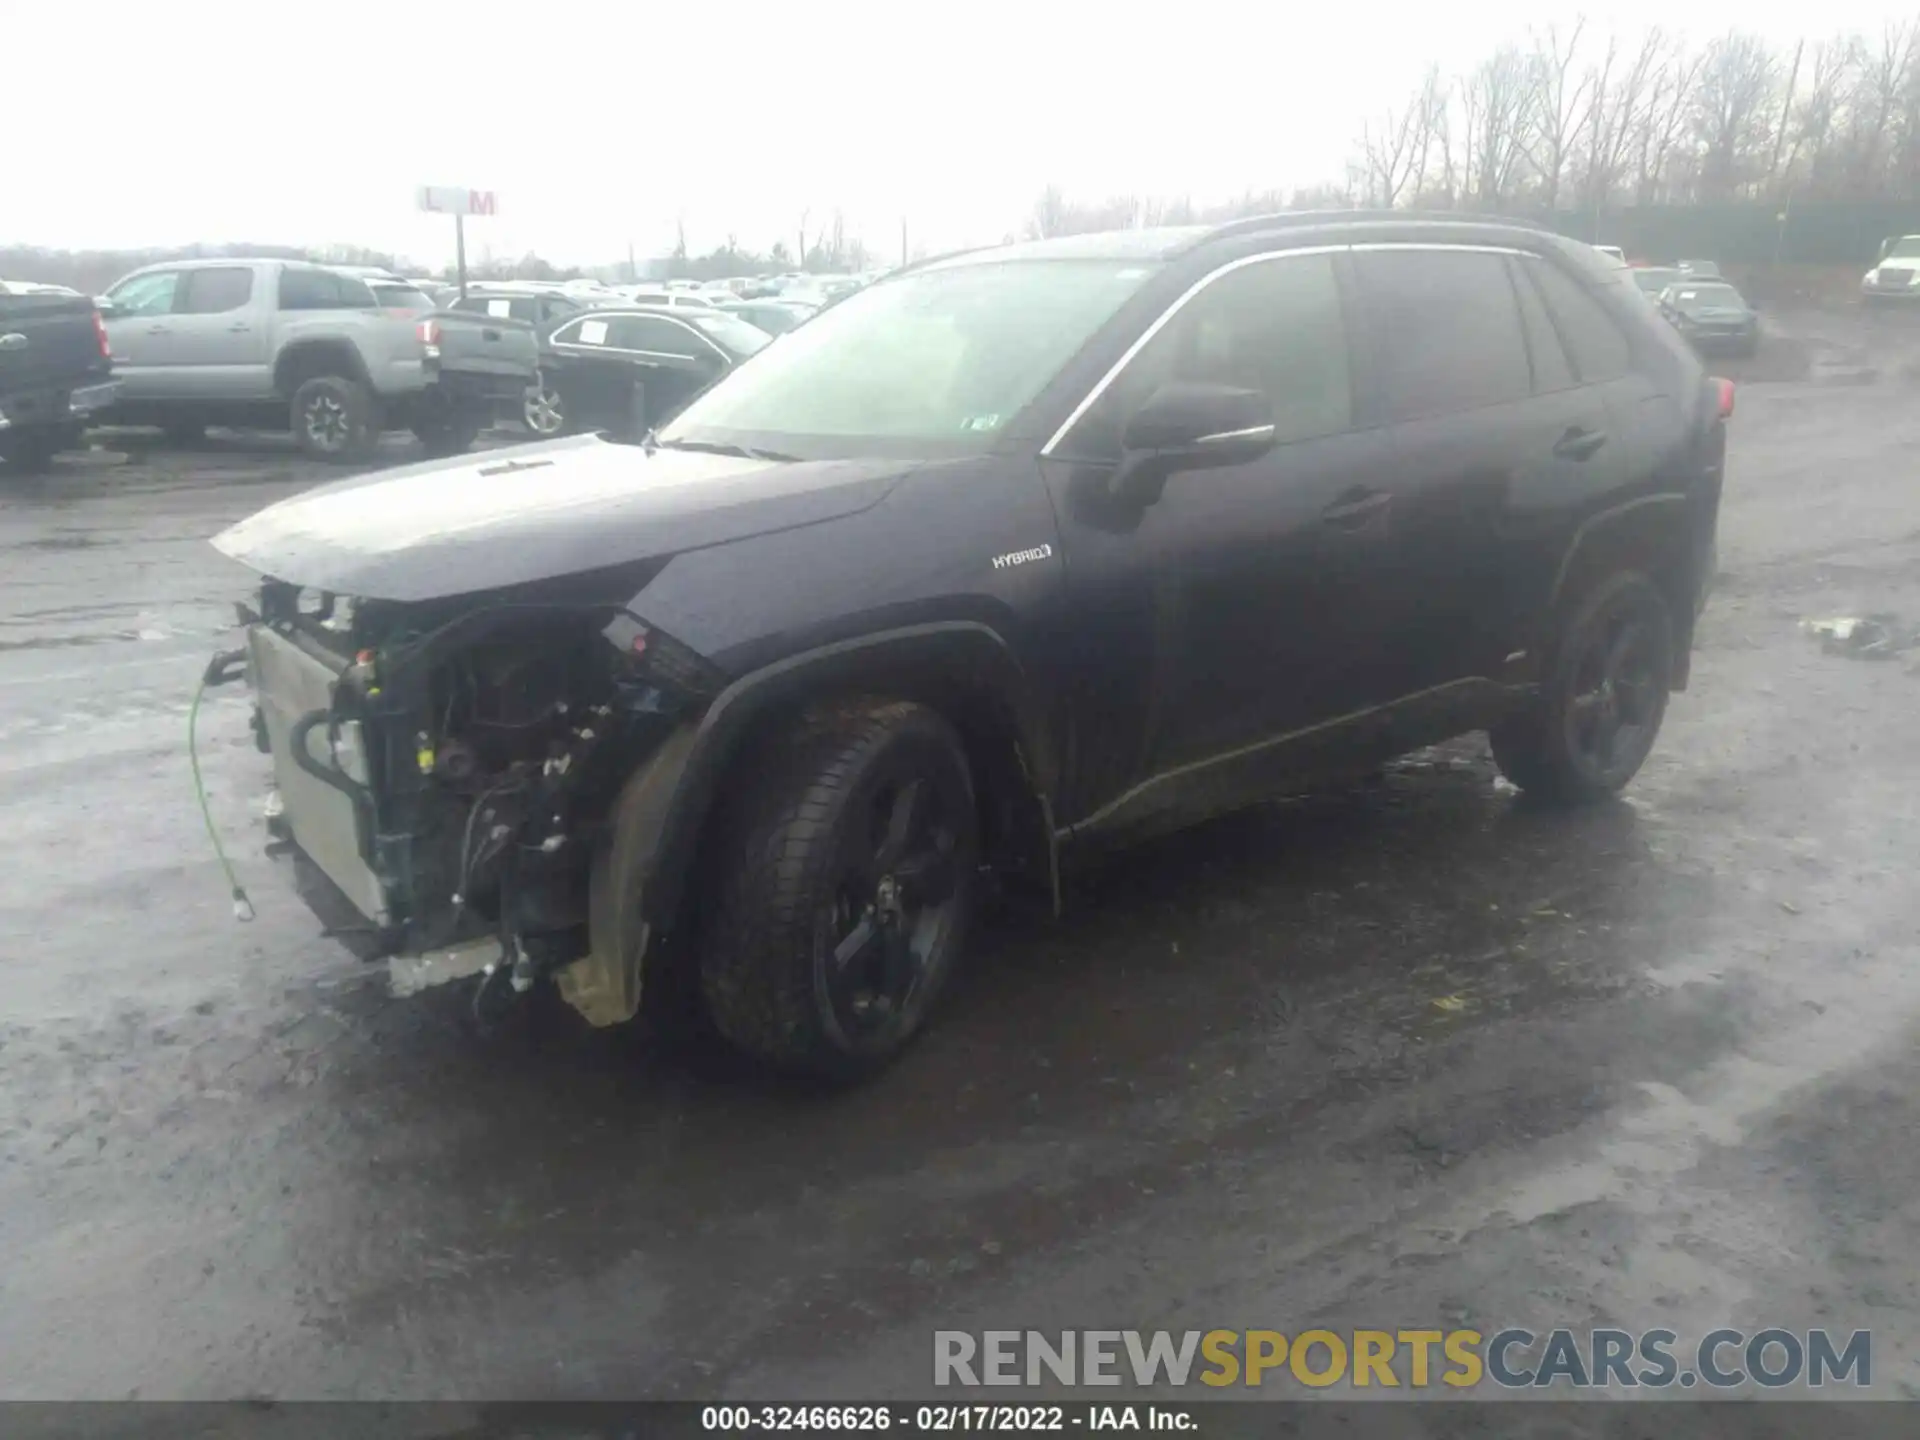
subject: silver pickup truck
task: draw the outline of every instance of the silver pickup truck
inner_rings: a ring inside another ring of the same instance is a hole
[[[384,429],[411,429],[435,456],[463,452],[502,404],[517,412],[538,368],[538,343],[532,327],[515,321],[438,311],[421,316],[386,310],[363,279],[312,263],[277,259],[219,259],[171,262],[143,268],[118,281],[100,301],[116,365],[121,397],[109,417],[114,423],[158,425],[178,440],[194,438],[210,425],[291,431],[303,450],[323,458],[348,461],[364,458]]]

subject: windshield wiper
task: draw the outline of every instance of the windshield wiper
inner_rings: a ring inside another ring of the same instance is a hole
[[[659,447],[715,454],[779,463],[797,463],[800,457],[780,452],[728,443],[685,440],[662,441],[650,435],[644,449],[650,454]]]

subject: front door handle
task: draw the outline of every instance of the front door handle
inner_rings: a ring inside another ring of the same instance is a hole
[[[1567,429],[1553,447],[1553,452],[1556,457],[1578,461],[1583,461],[1593,456],[1606,442],[1607,437],[1604,431],[1587,429],[1577,426]]]
[[[147,333],[152,334],[163,334],[169,332],[169,327],[162,325],[153,325],[148,328]]]
[[[1392,502],[1391,492],[1365,491],[1351,491],[1341,497],[1322,511],[1322,522],[1329,527],[1344,530],[1359,530],[1383,515]]]
[[[243,322],[233,323],[228,328],[231,333],[244,333],[251,330],[250,324]]]

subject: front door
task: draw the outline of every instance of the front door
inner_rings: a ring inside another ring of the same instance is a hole
[[[1343,670],[1353,661],[1353,593],[1375,582],[1391,534],[1390,508],[1376,502],[1390,470],[1390,444],[1383,432],[1358,425],[1341,252],[1259,254],[1230,264],[1183,300],[1059,444],[1044,466],[1060,522],[1076,636],[1069,698],[1073,719],[1065,818],[1083,823],[1146,787],[1168,791],[1240,783],[1237,753],[1317,726],[1340,714]],[[1119,507],[1107,497],[1127,419],[1160,385],[1174,381],[1214,382],[1262,390],[1272,399],[1278,443],[1259,459],[1237,466],[1173,474],[1152,503]]]
[[[120,381],[122,398],[130,401],[164,397],[166,369],[176,363],[172,312],[183,276],[181,270],[153,271],[130,278],[108,292],[112,307],[106,324],[116,380]]]

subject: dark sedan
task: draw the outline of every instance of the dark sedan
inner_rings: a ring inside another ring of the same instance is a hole
[[[716,310],[637,308],[599,310],[574,317],[551,332],[544,368],[548,391],[557,409],[555,429],[562,432],[607,431],[613,438],[636,440],[674,415],[701,390],[770,342],[769,334],[740,318]]]
[[[1752,355],[1758,350],[1759,322],[1757,314],[1734,286],[1720,281],[1696,282],[1689,280],[1669,286],[1661,295],[1662,310],[1697,351]]]

